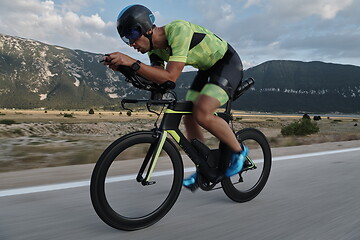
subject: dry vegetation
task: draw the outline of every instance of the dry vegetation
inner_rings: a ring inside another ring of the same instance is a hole
[[[127,133],[138,130],[151,129],[156,119],[155,114],[144,112],[133,112],[130,117],[124,112],[100,112],[95,110],[95,114],[90,114],[86,111],[60,111],[0,110],[0,147],[0,172],[43,167],[48,167],[89,163],[94,163],[106,147],[118,137]],[[299,137],[283,137],[280,133],[282,127],[301,118],[301,116],[267,115],[253,115],[246,113],[236,112],[233,124],[235,129],[250,127],[259,129],[266,135],[272,147],[288,146],[328,142],[355,140],[360,139],[360,118],[332,117],[323,117],[317,123],[320,128],[320,132],[314,135]],[[207,143],[212,146],[217,146],[217,140],[206,132]],[[6,120],[16,121],[7,125]]]

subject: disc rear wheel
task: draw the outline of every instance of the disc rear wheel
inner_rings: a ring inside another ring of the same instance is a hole
[[[240,173],[228,178],[223,179],[221,183],[224,191],[229,198],[237,202],[244,202],[249,201],[256,197],[263,189],[269,177],[271,166],[271,152],[270,147],[264,135],[259,131],[255,129],[244,129],[236,133],[236,136],[239,142],[245,145],[250,150],[244,164],[243,169]]]

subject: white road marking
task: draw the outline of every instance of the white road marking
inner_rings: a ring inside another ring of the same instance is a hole
[[[19,188],[4,190],[0,190],[0,197],[13,196],[26,194],[43,192],[68,189],[89,186],[91,181],[76,181],[78,182],[73,182],[47,185]],[[277,157],[273,157],[271,161],[279,161],[311,157],[321,156],[328,155],[337,154],[356,151],[360,151],[360,148],[351,148],[339,150],[318,152],[312,153],[293,155]],[[126,181],[132,179],[134,179],[134,175],[125,175],[127,176],[113,177],[108,179],[107,182],[113,182]],[[172,171],[162,171],[158,172],[154,172],[151,176],[163,176],[171,174]],[[184,172],[191,172],[196,170],[193,166],[192,168],[188,168],[184,169]],[[256,162],[256,160],[253,161]]]

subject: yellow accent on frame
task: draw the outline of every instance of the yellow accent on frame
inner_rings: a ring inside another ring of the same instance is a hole
[[[180,112],[182,111],[176,111],[169,109],[165,110],[165,113],[178,114],[189,114],[193,113],[189,111],[190,112],[184,112],[186,111]]]
[[[150,170],[147,178],[146,181],[149,181],[150,178],[157,162],[159,156],[161,151],[162,151],[167,135],[167,133],[168,132],[164,131],[161,138],[160,143],[159,145],[153,161],[151,167],[150,165]]]
[[[172,136],[175,141],[179,143],[180,141],[180,136],[175,132],[177,131],[171,130],[167,130],[168,133]]]

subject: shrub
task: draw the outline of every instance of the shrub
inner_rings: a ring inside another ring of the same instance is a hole
[[[304,114],[302,118],[305,119],[310,119],[310,116],[308,114]]]
[[[24,136],[24,134],[22,130],[20,129],[14,129],[12,132],[15,134],[22,136]]]
[[[91,108],[88,113],[90,114],[94,114],[94,110]]]
[[[319,132],[319,128],[316,123],[311,122],[311,120],[306,118],[304,118],[300,120],[292,123],[286,126],[281,129],[281,134],[284,136],[296,135],[297,136],[303,136],[308,135]]]
[[[65,117],[69,118],[73,118],[73,116],[74,115],[65,113],[64,116]]]
[[[13,120],[5,119],[4,120],[0,120],[0,124],[11,125],[17,123]]]
[[[342,122],[342,120],[336,119],[331,122],[333,123],[338,123]]]
[[[130,116],[131,116],[132,112],[129,110],[128,112],[127,110],[127,115]]]

